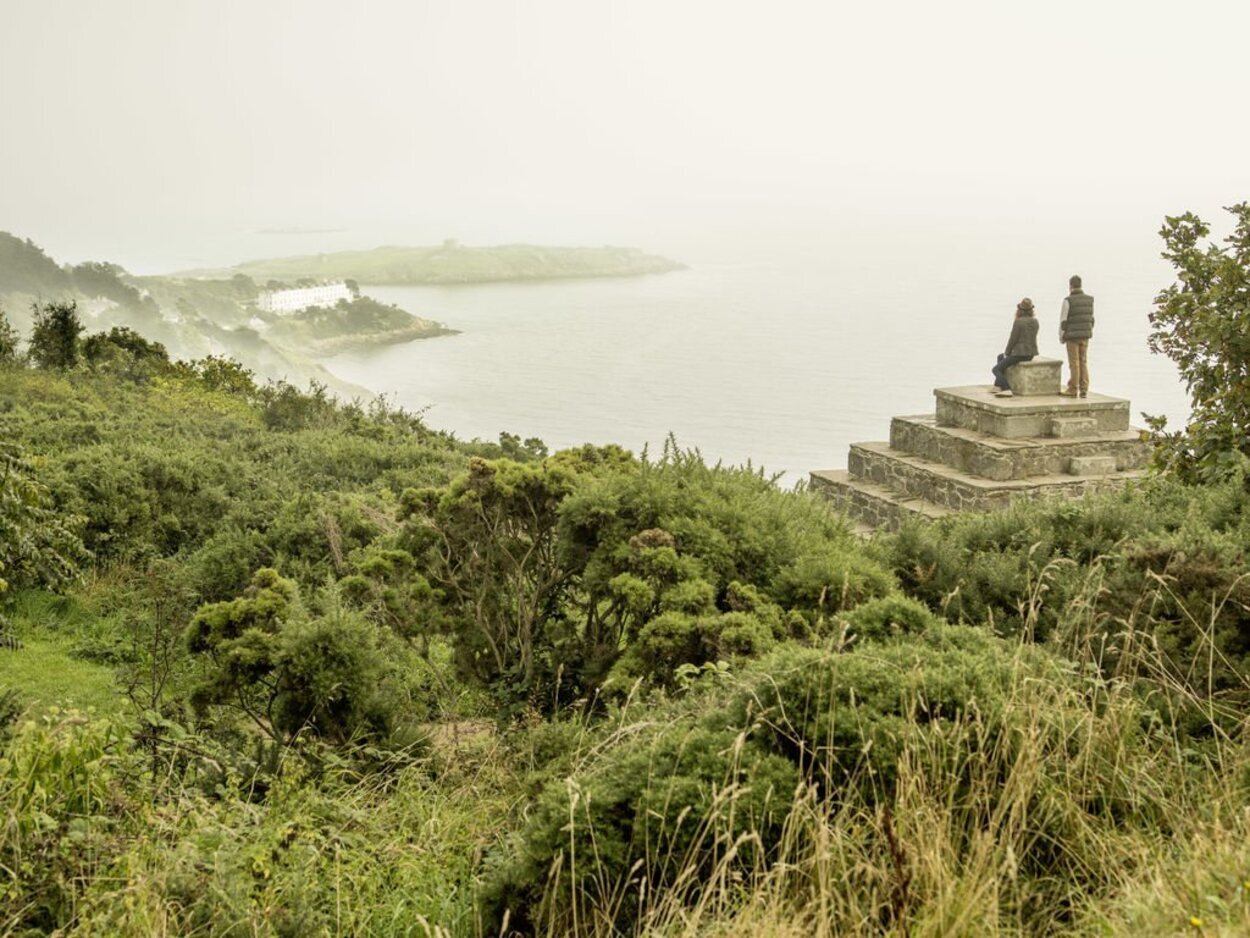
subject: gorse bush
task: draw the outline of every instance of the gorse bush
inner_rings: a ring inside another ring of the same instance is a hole
[[[392,497],[412,484],[442,484],[468,460],[451,440],[425,431],[410,416],[384,409],[350,411],[341,407],[333,427],[275,432],[266,428],[254,395],[261,393],[240,373],[211,362],[205,371],[181,368],[139,387],[125,377],[14,370],[4,372],[0,428],[42,455],[41,476],[58,510],[88,519],[83,534],[86,546],[103,562],[145,561],[148,557],[180,555],[193,566],[200,566],[195,555],[202,547],[217,552],[217,559],[203,568],[226,563],[224,540],[248,555],[247,569],[218,583],[209,577],[203,584],[206,598],[225,598],[238,592],[255,568],[291,558],[314,585],[334,571],[334,536],[348,531],[340,546],[344,555],[359,545],[351,531],[393,523],[396,507]],[[309,502],[324,497],[327,508]],[[355,505],[345,513],[338,504]]]
[[[1240,707],[1250,696],[1245,676],[1250,638],[1246,544],[1250,542],[1250,496],[1244,481],[1239,477],[1198,490],[1169,480],[1155,480],[1138,491],[1069,502],[1018,504],[1003,513],[957,518],[939,525],[907,527],[882,541],[903,589],[952,620],[988,625],[998,632],[1057,642],[1076,658],[1092,653],[1107,673],[1131,677],[1123,668],[1147,660],[1194,691]],[[1122,653],[1136,641],[1155,649],[1149,658]]]
[[[756,837],[743,851],[763,850],[778,837],[799,777],[794,765],[750,740],[741,730],[724,720],[702,718],[697,710],[659,715],[657,722],[643,726],[569,778],[551,782],[538,797],[520,831],[506,842],[489,862],[482,900],[487,933],[497,932],[505,922],[519,934],[576,932],[579,919],[584,927],[627,928],[637,920],[649,894],[706,874],[743,835]]]
[[[0,923],[11,933],[99,935],[206,934],[220,935],[391,934],[472,934],[474,916],[464,884],[470,876],[474,845],[484,843],[508,795],[502,783],[507,777],[492,761],[481,761],[472,781],[432,780],[426,767],[405,762],[387,768],[384,785],[336,770],[322,771],[314,782],[303,761],[293,758],[260,802],[246,796],[251,789],[239,779],[222,778],[212,762],[226,754],[191,734],[165,740],[161,751],[176,756],[154,777],[125,727],[77,713],[56,713],[20,724],[0,757]],[[217,780],[211,786],[196,783],[201,775]]]
[[[187,632],[188,648],[208,661],[190,700],[201,711],[216,707],[234,710],[275,742],[288,743],[303,732],[340,743],[387,736],[395,715],[396,674],[384,650],[385,633],[334,601],[325,615],[311,616],[300,601],[297,585],[269,568],[257,572],[244,595],[232,601],[204,606],[194,615]]]
[[[902,595],[892,595],[870,600],[855,608],[843,617],[844,629],[843,639],[852,642],[879,641],[903,635],[919,634],[943,624],[944,620],[929,610],[923,603]]]
[[[444,609],[429,621],[450,629],[462,675],[493,689],[505,710],[536,706],[544,709],[595,696],[606,684],[621,692],[640,680],[646,687],[671,687],[677,667],[758,655],[782,639],[826,630],[837,613],[897,588],[888,570],[862,552],[844,523],[825,504],[809,497],[783,493],[756,471],[707,467],[698,456],[670,446],[659,460],[636,460],[616,447],[575,449],[535,463],[474,459],[468,472],[445,489],[411,490],[402,496],[408,523],[398,542],[425,573]]]

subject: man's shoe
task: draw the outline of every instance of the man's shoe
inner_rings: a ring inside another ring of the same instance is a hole
[[[1059,396],[1068,397],[1078,397],[1078,392],[1074,390],[1070,389],[1062,389],[1058,392]]]
[[[1007,389],[997,391],[995,396],[1004,398],[1013,397],[1014,395],[1012,390]]]
[[[1079,397],[1083,399],[1087,397],[1088,392],[1084,391],[1079,392]]]

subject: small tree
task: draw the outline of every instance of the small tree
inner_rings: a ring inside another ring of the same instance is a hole
[[[36,365],[43,368],[64,370],[74,367],[79,359],[79,335],[85,330],[78,316],[76,301],[33,304],[34,322],[30,344],[30,354]]]
[[[0,365],[11,363],[17,359],[17,351],[18,335],[10,323],[4,310],[0,307]]]
[[[1227,207],[1235,220],[1234,232],[1224,240],[1228,247],[1202,242],[1210,234],[1209,226],[1193,213],[1167,217],[1160,234],[1166,244],[1163,255],[1177,270],[1178,281],[1159,293],[1150,320],[1152,327],[1149,343],[1151,351],[1164,354],[1175,361],[1191,397],[1192,416],[1184,431],[1165,432],[1165,418],[1147,417],[1157,440],[1156,464],[1187,479],[1207,481],[1227,476],[1250,454],[1250,202]]]
[[[81,343],[80,350],[83,358],[93,370],[110,370],[125,374],[136,380],[145,380],[153,374],[168,370],[169,362],[168,352],[161,343],[147,340],[129,327],[115,327],[108,331],[91,334]]]
[[[551,677],[554,634],[562,630],[560,611],[570,573],[558,554],[557,529],[560,504],[574,490],[575,473],[553,462],[520,464],[506,459],[491,461],[473,458],[468,471],[444,490],[407,490],[402,497],[409,520],[406,536],[412,553],[424,559],[430,585],[440,593],[453,633],[460,673],[495,691],[505,706],[528,704],[542,682]]]
[[[344,609],[333,594],[326,597],[326,613],[313,618],[302,605],[296,583],[265,567],[257,572],[243,595],[232,601],[201,606],[187,628],[188,649],[204,662],[190,702],[198,712],[219,708],[244,716],[276,744],[287,745],[304,732],[340,744],[359,738],[379,738],[387,734],[397,706],[391,696],[389,680],[394,669],[380,643],[381,633],[370,623]]]

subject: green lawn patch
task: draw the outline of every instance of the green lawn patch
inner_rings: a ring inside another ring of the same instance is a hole
[[[111,668],[71,657],[68,645],[53,638],[25,639],[22,649],[0,650],[0,689],[15,689],[21,696],[22,703],[36,711],[41,711],[51,706],[70,707],[82,709],[93,708],[102,714],[119,711],[122,699],[116,687]]]

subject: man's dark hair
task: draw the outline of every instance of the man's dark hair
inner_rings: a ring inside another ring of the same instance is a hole
[[[1072,275],[1069,280],[1069,286],[1074,289],[1082,287],[1082,278],[1078,275]]]

